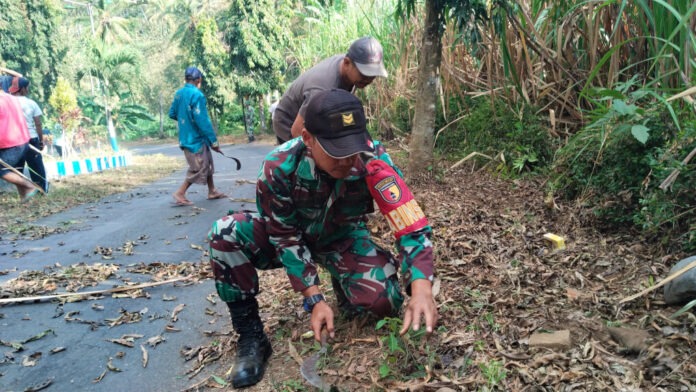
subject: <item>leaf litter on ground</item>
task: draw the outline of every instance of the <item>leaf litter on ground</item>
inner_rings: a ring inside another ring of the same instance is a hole
[[[436,391],[441,388],[521,391],[535,385],[552,390],[637,390],[641,389],[688,390],[696,385],[696,358],[691,353],[694,346],[696,319],[690,312],[675,320],[670,318],[676,309],[665,305],[658,291],[620,307],[618,301],[649,286],[651,277],[666,276],[671,266],[686,255],[647,242],[631,231],[598,232],[592,214],[584,207],[554,199],[555,208],[549,208],[542,183],[535,180],[505,180],[487,172],[461,167],[443,181],[422,178],[409,184],[432,226],[437,276],[440,280],[437,300],[440,316],[437,333],[417,345],[409,346],[408,359],[393,360],[381,339],[389,338],[389,331],[374,331],[374,323],[358,326],[338,319],[332,357],[319,372],[342,390],[411,390]],[[304,355],[301,335],[308,327],[308,316],[301,311],[301,302],[290,288],[284,271],[261,271],[259,302],[267,334],[291,339],[272,339],[274,352],[264,382],[251,391],[264,391],[302,378],[294,363]],[[189,371],[199,372],[217,356],[224,367],[234,364],[236,334],[228,336],[210,335],[211,343],[194,349],[195,355],[183,356],[187,360],[197,359]],[[571,344],[565,348],[529,347],[531,335],[568,330]],[[393,236],[384,218],[375,215],[368,224],[377,244],[393,250]],[[555,252],[543,237],[548,232],[565,237],[567,249]],[[620,342],[611,336],[608,327],[623,327]],[[633,343],[649,334],[647,347]],[[333,305],[330,285],[321,287]],[[379,367],[386,366],[390,376],[381,377]],[[207,383],[195,383],[202,389]]]
[[[657,292],[618,307],[618,301],[650,285],[652,277],[665,276],[673,264],[687,255],[669,252],[668,247],[647,243],[632,232],[599,232],[595,228],[591,211],[554,199],[555,208],[548,208],[543,184],[534,180],[504,180],[486,172],[461,167],[442,181],[419,180],[409,183],[432,225],[437,275],[441,280],[438,304],[441,317],[436,334],[420,345],[413,347],[408,361],[391,365],[391,375],[384,379],[379,373],[380,365],[389,364],[382,341],[389,332],[374,330],[374,323],[358,326],[339,320],[333,351],[334,361],[328,361],[321,371],[343,390],[396,390],[415,389],[434,391],[443,388],[462,390],[483,388],[516,391],[535,385],[552,390],[580,388],[586,390],[646,389],[687,390],[696,383],[696,361],[693,357],[695,317],[688,312],[675,319],[670,318],[677,309],[666,306]],[[307,316],[301,310],[301,301],[292,293],[283,271],[261,272],[262,288],[259,300],[266,329],[272,336],[287,336],[305,352],[306,347],[300,336],[307,328]],[[196,360],[187,371],[191,379],[206,366],[217,362],[231,366],[234,357],[236,334],[200,331],[212,341],[208,344],[180,350],[186,361]],[[290,349],[283,339],[273,339],[274,353],[267,373],[265,386],[298,380],[300,370],[286,363]],[[569,330],[571,347],[563,350],[529,347],[531,334]],[[650,344],[637,354],[630,350],[630,338],[613,338],[607,327],[635,328],[650,334]],[[370,229],[377,242],[392,250],[393,237],[382,217],[370,220]],[[154,280],[180,275],[179,265],[140,265],[142,273],[152,275]],[[552,252],[543,239],[543,234],[551,232],[566,237],[567,250]],[[191,273],[198,281],[212,277],[209,268],[191,266]],[[218,388],[213,373],[196,384],[201,388]],[[322,288],[331,297],[331,286]],[[105,373],[93,381],[99,383]]]

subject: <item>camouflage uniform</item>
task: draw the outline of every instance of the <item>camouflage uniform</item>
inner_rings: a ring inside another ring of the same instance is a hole
[[[257,182],[257,206],[259,214],[240,213],[227,216],[215,222],[210,233],[210,257],[219,296],[226,302],[236,302],[255,296],[259,291],[257,269],[285,268],[293,289],[298,292],[319,283],[317,264],[326,268],[340,283],[350,303],[358,310],[368,310],[380,316],[395,315],[403,302],[397,278],[398,264],[388,251],[382,249],[373,242],[366,227],[367,214],[373,212],[374,204],[364,179],[365,168],[354,168],[348,179],[333,179],[327,174],[318,170],[299,137],[271,151],[265,159]],[[405,285],[408,292],[413,279],[433,279],[432,245],[430,241],[431,228],[427,226],[421,230],[401,237],[397,243]],[[376,157],[393,166],[391,159],[380,143],[375,143]]]

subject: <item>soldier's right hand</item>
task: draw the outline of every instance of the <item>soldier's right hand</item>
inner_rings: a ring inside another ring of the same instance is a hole
[[[314,333],[315,340],[319,341],[320,343],[322,326],[325,326],[332,340],[335,336],[334,327],[334,315],[333,311],[326,301],[322,301],[314,305],[310,319],[311,328]]]

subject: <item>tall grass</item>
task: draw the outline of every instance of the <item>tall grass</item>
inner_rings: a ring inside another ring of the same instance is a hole
[[[403,102],[413,96],[412,90],[415,77],[416,38],[418,34],[420,21],[415,17],[407,23],[402,23],[394,16],[395,0],[339,0],[327,5],[315,0],[296,10],[294,28],[296,37],[288,51],[289,68],[285,78],[289,84],[301,73],[325,58],[338,54],[346,53],[352,41],[363,36],[370,35],[379,40],[383,47],[385,65],[389,72],[389,79],[376,79],[371,86],[358,93],[363,98],[368,116],[371,120],[371,127],[378,133],[409,132],[390,120],[401,114],[407,118],[399,123],[407,123],[410,116],[407,106],[405,112]]]
[[[306,70],[321,60],[332,55],[346,52],[351,42],[357,38],[367,35],[375,36],[383,45],[385,53],[385,62],[391,66],[397,53],[389,38],[395,31],[396,26],[393,18],[394,0],[372,0],[368,1],[352,0],[336,1],[331,5],[324,5],[318,0],[308,1],[307,5],[296,10],[295,31],[296,38],[293,42],[289,55],[300,71]]]

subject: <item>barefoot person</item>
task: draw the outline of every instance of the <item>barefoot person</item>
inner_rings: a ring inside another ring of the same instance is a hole
[[[216,189],[213,181],[214,167],[211,149],[220,152],[218,141],[207,111],[206,98],[200,90],[203,76],[201,71],[195,67],[188,67],[185,71],[185,85],[175,93],[174,99],[169,111],[169,117],[177,122],[180,147],[183,151],[189,166],[185,180],[173,195],[174,200],[177,205],[187,206],[194,204],[186,196],[186,192],[192,184],[206,184],[208,188],[208,200],[224,198],[225,194]]]
[[[37,194],[38,190],[33,184],[24,177],[17,173],[23,170],[30,137],[26,122],[18,99],[6,93],[0,89],[0,160],[0,178],[15,185],[22,201],[26,201]]]
[[[271,341],[265,333],[256,298],[260,288],[257,271],[284,267],[293,290],[303,295],[305,310],[311,313],[309,324],[318,340],[324,327],[334,337],[334,311],[320,291],[318,268],[324,267],[336,283],[334,289],[339,310],[348,317],[365,312],[380,317],[397,316],[404,300],[396,273],[400,268],[403,285],[410,299],[403,313],[402,335],[410,328],[416,330],[424,326],[428,334],[434,331],[438,316],[431,285],[434,272],[430,226],[382,145],[371,140],[367,132],[363,107],[356,97],[345,90],[333,89],[317,93],[308,103],[300,137],[281,145],[266,156],[257,183],[257,213],[233,213],[215,222],[210,233],[210,259],[218,294],[229,308],[234,329],[239,334],[235,363],[230,377],[235,388],[256,384],[262,379],[267,362],[272,352]],[[375,202],[386,217],[395,234],[400,261],[372,241],[367,225],[367,214],[373,212]]]

